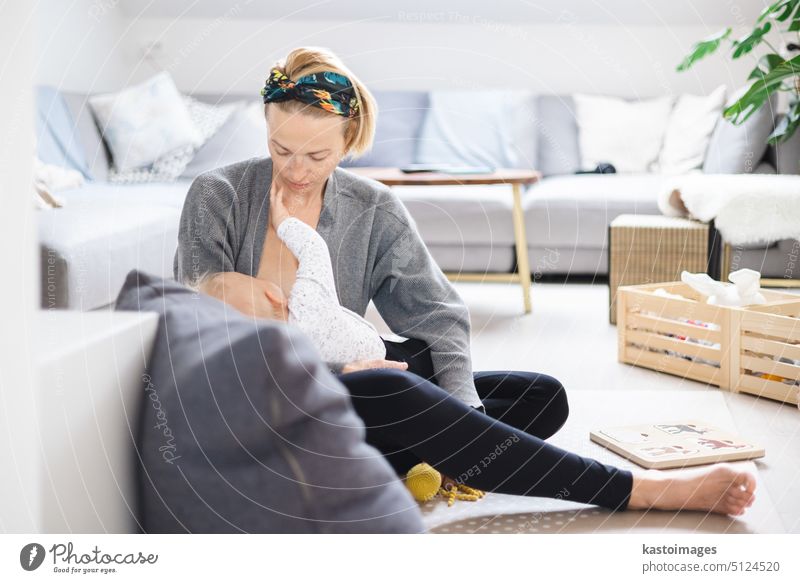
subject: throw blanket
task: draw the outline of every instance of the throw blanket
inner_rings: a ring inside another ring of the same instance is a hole
[[[784,239],[800,239],[800,176],[755,174],[729,175],[697,174],[673,177],[664,182],[659,192],[658,202],[661,212],[668,216],[688,216],[704,222],[714,221],[724,240],[733,245],[767,244]]]

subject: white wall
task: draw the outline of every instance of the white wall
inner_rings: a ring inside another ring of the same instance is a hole
[[[51,85],[67,91],[86,91],[99,92],[117,90],[129,84],[135,53],[127,42],[127,29],[131,20],[123,15],[118,0],[40,0],[36,3],[36,43],[35,84]]]
[[[298,45],[321,45],[332,49],[373,88],[522,87],[549,93],[585,92],[637,96],[684,92],[707,93],[720,84],[740,86],[754,66],[751,58],[733,62],[721,55],[711,57],[688,73],[678,74],[674,69],[696,41],[729,24],[742,32],[759,8],[726,0],[700,11],[680,5],[670,11],[666,4],[632,4],[625,10],[602,7],[589,14],[584,8],[595,4],[575,0],[545,1],[529,4],[510,3],[502,12],[486,10],[485,3],[449,3],[437,0],[428,11],[402,9],[403,3],[382,7],[346,3],[341,18],[301,19],[320,10],[287,7],[279,18],[273,4],[219,1],[154,3],[142,0],[40,0],[38,12],[38,48],[35,80],[73,91],[110,91],[144,79],[163,68],[171,71],[182,91],[251,93],[256,96],[272,63]],[[158,49],[147,58],[145,48],[155,42]]]
[[[2,130],[0,136],[0,266],[3,274],[0,289],[0,477],[0,532],[15,533],[35,531],[40,511],[38,492],[39,477],[38,436],[35,391],[35,375],[31,362],[32,330],[36,299],[40,297],[38,286],[38,260],[34,237],[35,227],[31,192],[33,139],[32,68],[34,56],[32,4],[25,2],[7,2],[0,5],[0,102],[2,114]]]
[[[372,88],[523,87],[549,93],[591,92],[630,96],[644,96],[675,92],[707,93],[720,84],[741,85],[754,64],[748,59],[733,63],[722,56],[713,56],[688,73],[675,73],[675,68],[696,41],[719,29],[722,25],[635,25],[587,24],[564,12],[559,23],[519,25],[460,14],[449,21],[409,22],[410,15],[389,22],[244,20],[234,4],[226,14],[213,19],[159,18],[131,18],[130,45],[139,47],[155,41],[162,47],[156,64],[139,61],[134,76],[140,80],[162,67],[171,72],[182,90],[205,92],[250,92],[256,95],[272,63],[294,47],[302,45],[321,45],[333,49]]]

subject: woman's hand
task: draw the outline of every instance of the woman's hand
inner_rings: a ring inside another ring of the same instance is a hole
[[[272,226],[276,230],[283,221],[291,216],[284,202],[284,189],[278,185],[277,181],[273,179],[270,191],[270,202],[269,213]]]
[[[363,360],[350,363],[346,365],[342,368],[342,373],[347,373],[370,369],[390,368],[404,370],[408,369],[408,364],[403,362],[379,359],[373,360]]]

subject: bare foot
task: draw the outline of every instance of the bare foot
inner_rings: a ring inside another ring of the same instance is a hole
[[[719,464],[711,467],[668,473],[656,471],[638,472],[634,473],[633,488],[628,509],[701,510],[740,517],[753,502],[756,483],[754,476],[727,464]]]

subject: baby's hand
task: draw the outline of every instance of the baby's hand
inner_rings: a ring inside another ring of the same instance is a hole
[[[270,191],[270,205],[269,212],[270,218],[273,228],[277,230],[278,227],[283,221],[291,216],[284,203],[284,190],[277,183],[277,181],[273,180]]]
[[[370,369],[389,368],[404,370],[408,369],[408,364],[405,362],[394,361],[381,359],[375,359],[373,360],[366,360],[356,361],[345,365],[342,369],[342,373],[347,373]]]

